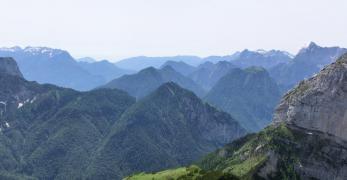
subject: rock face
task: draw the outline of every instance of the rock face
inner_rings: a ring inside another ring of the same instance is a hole
[[[347,54],[345,54],[334,63],[326,67],[317,75],[307,80],[303,81],[294,89],[286,95],[278,107],[274,119],[275,122],[281,122],[283,121],[289,124],[301,127],[306,129],[319,131],[334,135],[346,140],[347,140],[347,60]]]
[[[17,64],[13,58],[7,57],[1,58],[0,56],[0,73],[5,73],[7,74],[16,76],[23,77],[22,74],[19,69],[17,65]]]

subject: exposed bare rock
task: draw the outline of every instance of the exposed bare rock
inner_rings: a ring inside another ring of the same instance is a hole
[[[307,80],[303,81],[294,89],[287,93],[278,107],[274,116],[274,123],[285,121],[288,125],[289,124],[304,128],[310,130],[315,130],[334,135],[346,140],[347,140],[347,64],[347,54],[345,54],[334,63],[326,67],[317,75]]]

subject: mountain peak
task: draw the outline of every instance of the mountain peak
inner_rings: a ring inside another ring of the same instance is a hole
[[[175,71],[173,67],[170,65],[165,65],[165,66],[161,68],[161,70],[166,71]]]
[[[151,66],[152,67],[148,67],[144,69],[143,68],[140,72],[139,70],[140,75],[142,73],[153,73],[157,72],[157,69]]]
[[[309,49],[320,47],[314,42],[310,42],[308,46]]]
[[[173,97],[177,97],[175,96],[180,97],[180,98],[184,96],[179,96],[179,94],[185,94],[191,91],[184,89],[177,84],[171,81],[166,83],[165,83],[160,86],[157,90],[152,93],[161,97],[163,97],[162,96],[166,98]],[[192,91],[191,94],[192,95],[193,95]]]
[[[70,56],[70,54],[66,51],[59,49],[55,49],[47,47],[33,47],[29,46],[25,48],[24,47],[23,52],[30,53],[34,55],[36,55],[41,54],[46,55],[50,57],[53,57],[59,55],[66,55]]]
[[[274,60],[275,59],[285,62],[293,58],[293,55],[285,51],[277,50],[273,49],[268,51],[263,49],[259,49],[255,51],[251,51],[251,50],[246,49],[240,53],[238,58],[245,60],[246,59],[256,59],[258,62],[261,59],[265,60],[266,59],[270,59]]]
[[[161,85],[158,89],[158,90],[163,89],[177,90],[181,90],[179,89],[183,90],[183,88],[182,88],[177,84],[171,81],[166,83],[165,83]]]
[[[90,57],[85,57],[77,59],[76,58],[77,61],[82,62],[91,63],[96,62],[96,60]]]
[[[20,77],[22,78],[23,76],[18,67],[16,62],[13,58],[9,57],[0,57],[0,73],[3,73]]]
[[[308,46],[303,48],[299,51],[299,55],[300,54],[308,52],[312,52],[319,48],[322,48],[314,42],[310,42]]]

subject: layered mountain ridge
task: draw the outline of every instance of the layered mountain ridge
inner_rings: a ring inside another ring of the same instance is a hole
[[[231,70],[235,68],[236,68],[236,66],[229,62],[225,61],[220,61],[216,63],[215,64],[211,62],[206,62],[202,64],[199,65],[195,71],[190,74],[189,73],[189,77],[206,90],[210,90],[217,82]]]
[[[287,90],[293,87],[302,80],[309,78],[319,71],[327,65],[333,62],[343,54],[347,52],[347,49],[338,47],[322,47],[313,42],[311,42],[308,46],[300,50],[300,51],[293,59],[293,60],[288,63],[283,63],[273,67],[269,71],[271,76],[281,85]]]
[[[161,85],[167,82],[171,81],[176,83],[183,87],[192,91],[197,95],[201,96],[205,94],[204,90],[192,80],[175,71],[172,67],[166,66],[161,69],[156,69],[152,67],[146,68],[135,74],[122,76],[122,77],[115,79],[100,88],[116,88],[121,89],[127,92],[131,95],[137,98],[142,98],[152,92]]]
[[[12,59],[5,59],[6,63],[11,65],[2,67],[5,73],[0,73],[0,143],[0,179],[119,179],[137,171],[152,171],[188,164],[205,154],[246,133],[244,129],[229,115],[203,103],[194,93],[184,89],[173,83],[165,83],[142,100],[135,103],[135,99],[123,91],[115,89],[98,89],[86,92],[79,92],[72,89],[62,88],[51,85],[41,85],[35,82],[27,81],[17,74],[16,62]]]
[[[195,166],[186,167],[149,174],[138,174],[125,178],[127,179],[156,178],[161,179],[163,173],[168,177],[188,179],[270,179],[321,179],[325,180],[336,179],[347,179],[347,144],[345,131],[344,131],[347,120],[346,116],[347,110],[346,106],[347,94],[346,87],[347,83],[346,79],[347,67],[347,53],[339,58],[336,62],[326,67],[319,73],[315,76],[307,80],[303,81],[296,87],[284,96],[274,115],[274,123],[258,133],[245,136],[206,156]]]
[[[110,80],[131,72],[131,71],[124,70],[117,67],[114,64],[105,62],[92,62],[88,63],[82,62],[77,62],[68,52],[63,50],[45,47],[28,47],[24,48],[16,47],[10,48],[0,48],[0,57],[11,57],[15,59],[24,77],[29,80],[41,83],[47,83],[83,91],[94,89],[94,88],[104,84]]]
[[[226,113],[218,111],[214,108],[204,103],[193,93],[181,88],[175,83],[170,82],[164,84],[148,96],[139,101],[127,110],[121,118],[119,123],[114,126],[111,133],[103,144],[103,145],[90,169],[92,179],[107,179],[111,177],[115,177],[119,178],[132,172],[145,171],[153,171],[176,166],[187,164],[199,158],[204,154],[219,147],[227,142],[245,134],[245,130],[231,117]]]

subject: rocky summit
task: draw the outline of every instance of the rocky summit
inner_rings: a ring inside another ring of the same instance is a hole
[[[17,65],[17,64],[13,58],[7,57],[0,57],[0,73],[4,73],[9,75],[20,76],[18,77],[23,77],[22,74],[19,69]]]

